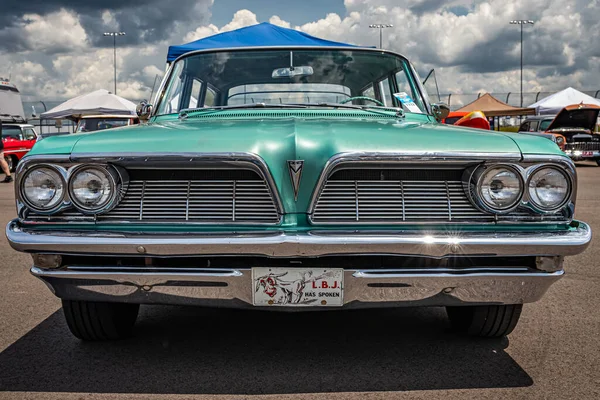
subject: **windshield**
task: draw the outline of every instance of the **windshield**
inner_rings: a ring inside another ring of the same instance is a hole
[[[117,119],[119,118],[86,118],[79,121],[76,130],[77,133],[94,131],[124,126],[128,125],[129,118]]]
[[[20,127],[14,126],[3,126],[2,129],[2,137],[3,139],[10,138],[16,140],[23,140],[23,137],[22,132]]]
[[[549,119],[547,120],[543,120],[541,121],[539,130],[542,131],[546,131],[550,124],[551,124],[552,120],[553,119]]]
[[[394,107],[400,108],[409,113],[427,113],[426,101],[415,80],[412,67],[406,60],[396,55],[375,51],[359,50],[278,49],[274,50],[244,50],[195,54],[181,59],[173,65],[169,79],[161,96],[157,109],[157,114],[168,114],[191,108],[234,106],[261,103],[269,105],[330,103]]]

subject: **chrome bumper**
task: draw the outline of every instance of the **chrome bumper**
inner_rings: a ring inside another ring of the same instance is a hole
[[[410,272],[399,270],[345,270],[344,277],[343,308],[359,308],[397,306],[430,306],[496,304],[521,304],[539,300],[550,286],[563,275],[563,271],[549,272],[537,271],[525,268],[493,271],[481,268],[461,271],[439,270],[419,270]],[[125,269],[105,271],[59,270],[43,270],[33,266],[31,271],[33,275],[43,280],[58,297],[75,300],[124,302],[146,304],[167,304],[213,306],[241,308],[252,307],[252,281],[250,269],[228,270],[211,270],[207,269],[173,273],[169,272],[137,272]],[[300,310],[300,307],[290,308],[272,306],[259,309]]]
[[[566,150],[565,152],[571,159],[575,161],[588,160],[592,160],[599,159],[600,157],[600,151],[588,151],[570,150]]]
[[[272,257],[293,257],[359,254],[417,255],[432,257],[485,255],[490,256],[567,256],[579,254],[585,250],[591,241],[592,233],[590,227],[582,222],[574,222],[576,227],[569,230],[513,232],[437,232],[429,233],[402,230],[373,232],[369,231],[322,231],[316,230],[308,232],[278,231],[243,233],[238,232],[202,234],[195,233],[145,234],[141,233],[73,231],[45,231],[28,229],[20,226],[16,219],[6,226],[6,233],[9,243],[15,250],[32,253],[168,256],[201,255],[256,255]]]

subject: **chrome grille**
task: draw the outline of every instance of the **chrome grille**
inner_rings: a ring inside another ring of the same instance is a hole
[[[123,198],[115,208],[108,213],[96,216],[97,222],[184,222],[207,223],[254,223],[275,224],[279,222],[280,216],[267,182],[259,179],[261,177],[252,171],[238,171],[217,173],[218,176],[239,176],[235,179],[215,179],[215,171],[205,170],[168,172],[170,171],[130,171],[131,177],[141,176],[145,178],[131,180]],[[68,209],[49,217],[30,213],[26,220],[37,221],[47,220],[58,221],[93,221],[93,217],[83,215],[74,209]],[[193,176],[191,179],[151,179],[167,177]],[[198,179],[198,176],[210,177],[208,179]]]
[[[115,209],[97,218],[102,221],[129,220],[151,221],[149,220],[189,221],[208,222],[212,221],[229,222],[253,222],[276,223],[278,219],[278,213],[265,181],[255,180],[238,181],[234,180],[188,180],[168,181],[132,181],[124,198]]]
[[[582,151],[600,151],[600,141],[591,141],[587,142],[580,142],[566,143],[565,146],[565,150]]]
[[[316,202],[311,218],[313,223],[339,223],[343,224],[362,223],[420,223],[424,222],[439,223],[451,223],[474,222],[489,223],[507,221],[562,221],[566,219],[562,213],[542,216],[525,209],[519,209],[508,215],[497,216],[480,211],[469,200],[464,191],[462,181],[454,180],[353,180],[347,178],[343,180],[327,180]],[[426,176],[428,172],[411,170],[407,174]],[[357,170],[358,175],[365,176],[364,171]]]

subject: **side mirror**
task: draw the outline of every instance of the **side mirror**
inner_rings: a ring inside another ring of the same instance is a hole
[[[438,122],[447,117],[450,112],[450,109],[448,105],[444,103],[433,103],[432,106],[434,116]]]
[[[136,112],[140,120],[148,120],[151,114],[152,114],[153,106],[146,101],[147,100],[143,100],[137,105],[136,110]]]

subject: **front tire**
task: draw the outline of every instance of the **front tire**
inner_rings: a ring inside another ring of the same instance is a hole
[[[514,305],[495,305],[473,306],[447,306],[446,310],[452,326],[456,331],[474,336],[485,337],[502,337],[508,335],[513,331],[517,324],[521,314],[523,306],[521,303]]]
[[[121,339],[131,336],[132,332],[139,310],[139,304],[99,302],[82,301],[62,300],[63,310],[67,324],[72,334],[80,339],[88,341],[111,340]]]
[[[600,159],[597,159],[596,162],[599,167],[600,165]]]

